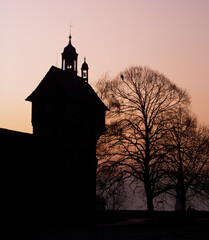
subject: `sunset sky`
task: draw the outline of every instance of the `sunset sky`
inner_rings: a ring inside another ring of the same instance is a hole
[[[26,132],[32,132],[31,121],[31,104],[25,101],[26,97],[34,90],[52,65],[60,67],[63,48],[67,45],[71,21],[72,27],[72,42],[78,53],[78,65],[80,70],[85,55],[89,66],[89,84],[95,83],[105,72],[113,76],[131,65],[144,65],[163,73],[173,82],[189,92],[192,100],[192,109],[202,123],[209,124],[209,42],[209,0],[35,0],[0,0],[0,28],[1,32],[0,43],[0,128],[4,128]]]

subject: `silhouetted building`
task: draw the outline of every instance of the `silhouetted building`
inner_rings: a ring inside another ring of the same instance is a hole
[[[69,43],[64,49],[62,56],[62,69],[52,66],[38,86],[25,100],[32,102],[32,117],[33,135],[26,134],[0,129],[0,141],[3,142],[6,138],[5,145],[8,149],[3,151],[4,160],[1,163],[12,162],[6,171],[1,165],[1,172],[7,171],[8,174],[6,180],[11,175],[14,182],[17,178],[17,181],[21,186],[20,200],[17,205],[21,203],[23,197],[28,200],[28,212],[36,211],[49,216],[56,215],[66,216],[76,211],[81,211],[86,213],[95,209],[96,181],[96,169],[97,165],[96,152],[96,144],[100,136],[105,131],[105,112],[107,108],[88,83],[88,65],[85,58],[81,70],[81,78],[77,74],[77,61],[78,55],[75,48],[72,45],[70,35]],[[7,185],[6,182],[4,191],[7,196],[8,188],[12,186],[12,194],[18,196],[18,187],[14,184]],[[7,154],[11,146],[15,146],[16,154]],[[9,145],[11,138],[15,145]],[[22,204],[23,209],[27,210]]]
[[[0,129],[0,195],[0,220],[4,220],[6,219],[10,221],[19,219],[21,216],[28,217],[28,215],[34,215],[34,212],[37,210],[39,202],[39,197],[37,179],[40,176],[37,173],[35,152],[34,145],[36,145],[32,134],[23,133],[4,129]]]

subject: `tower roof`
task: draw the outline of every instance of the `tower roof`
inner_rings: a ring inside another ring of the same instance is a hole
[[[69,39],[69,43],[64,49],[62,54],[64,55],[62,56],[68,56],[66,57],[70,56],[77,57],[78,53],[77,55],[75,47],[73,47],[71,41],[72,37],[70,33]]]
[[[82,65],[81,69],[84,70],[88,70],[89,68],[87,63],[86,62],[86,58],[84,58],[84,63]]]

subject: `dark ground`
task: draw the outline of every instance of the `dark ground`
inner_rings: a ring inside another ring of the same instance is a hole
[[[209,240],[209,212],[192,212],[184,214],[178,214],[174,212],[157,212],[154,216],[150,217],[147,212],[139,211],[112,211],[110,212],[101,212],[97,214],[93,221],[89,221],[86,219],[77,223],[74,221],[59,221],[54,224],[53,223],[47,224],[42,221],[42,224],[38,223],[33,223],[33,226],[27,223],[23,224],[17,228],[6,228],[1,231],[0,239],[13,239],[42,240],[84,240],[97,240],[97,239],[101,240],[106,239],[110,240],[114,239],[127,240],[135,239],[144,240],[194,240],[198,239],[203,240]]]

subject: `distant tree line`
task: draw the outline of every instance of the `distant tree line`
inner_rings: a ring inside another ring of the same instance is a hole
[[[109,109],[106,118],[106,132],[99,140],[97,148],[97,155],[99,162],[97,172],[97,187],[98,195],[102,195],[106,202],[111,201],[115,209],[119,202],[120,198],[125,198],[124,183],[127,181],[136,188],[143,184],[146,198],[146,203],[148,211],[153,212],[155,199],[165,193],[175,197],[176,201],[175,210],[185,211],[187,207],[187,202],[190,197],[195,197],[207,199],[209,195],[208,182],[208,171],[209,135],[209,131],[207,127],[199,124],[197,118],[190,112],[190,98],[187,92],[178,87],[162,74],[147,67],[136,66],[125,70],[116,77],[112,79],[106,76],[99,80],[96,86],[98,95],[102,99]],[[117,201],[114,195],[117,191]]]

